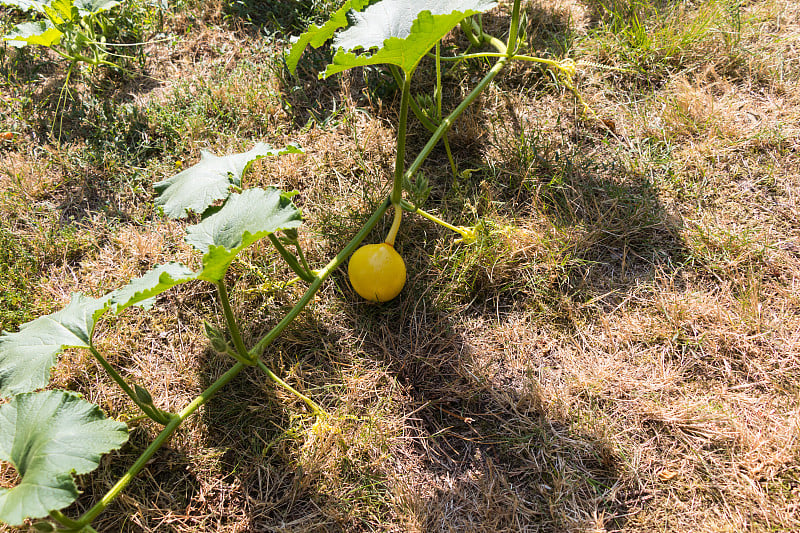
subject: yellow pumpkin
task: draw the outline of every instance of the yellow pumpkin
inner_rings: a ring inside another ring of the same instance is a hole
[[[364,245],[351,256],[348,267],[348,273],[351,284],[359,295],[368,300],[378,302],[385,302],[394,298],[401,292],[406,280],[406,268],[402,258],[392,245],[385,243]]]

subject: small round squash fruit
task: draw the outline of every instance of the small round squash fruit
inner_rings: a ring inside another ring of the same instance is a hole
[[[364,245],[351,256],[348,267],[348,273],[351,284],[357,293],[365,299],[376,302],[385,302],[394,298],[401,292],[406,280],[406,269],[403,259],[392,246],[386,243]]]

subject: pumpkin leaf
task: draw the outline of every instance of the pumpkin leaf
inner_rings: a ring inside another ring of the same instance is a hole
[[[270,187],[266,189],[254,188],[248,189],[240,194],[232,193],[225,205],[220,210],[199,223],[188,228],[186,241],[204,254],[203,259],[203,269],[197,274],[197,278],[215,282],[221,280],[234,257],[242,250],[265,236],[278,231],[300,227],[302,220],[302,214],[291,201],[290,195],[276,188]]]
[[[153,185],[160,194],[155,201],[156,206],[161,207],[166,215],[172,218],[185,218],[190,210],[203,215],[214,202],[227,199],[231,186],[239,187],[244,173],[248,170],[253,162],[264,157],[292,153],[303,153],[299,147],[291,145],[278,150],[260,142],[250,151],[224,156],[218,156],[206,151],[202,152],[200,162],[172,177]]]
[[[0,0],[0,4],[8,6],[15,7],[23,11],[32,10],[44,12],[44,7],[48,3],[37,0]]]
[[[50,21],[37,21],[35,22],[28,22],[17,25],[10,33],[2,37],[2,40],[8,41],[11,46],[19,48],[29,45],[39,45],[49,47],[59,43],[63,34],[59,29],[55,28]]]
[[[110,303],[115,306],[115,312],[118,313],[131,306],[136,305],[148,309],[153,305],[156,296],[177,285],[196,279],[197,274],[188,267],[179,263],[168,263],[154,268],[142,276],[131,281],[128,285],[113,292],[111,296]]]
[[[353,67],[377,64],[393,64],[408,72],[412,72],[421,59],[448,33],[465,18],[487,11],[497,5],[495,0],[420,0],[413,2],[402,0],[383,0],[370,6],[360,13],[352,13],[353,24],[336,37],[333,44],[338,50],[322,77],[326,77]],[[366,52],[358,55],[352,50],[362,50]],[[374,53],[367,52],[374,49]]]
[[[91,339],[96,320],[107,310],[109,303],[109,296],[97,299],[84,296],[80,293],[73,293],[71,301],[64,309],[23,324],[17,332],[13,333],[4,332],[0,338],[0,397],[5,397],[34,390],[46,386],[50,378],[50,372],[61,352],[68,347],[88,348],[91,343]]]
[[[25,519],[46,517],[50,511],[64,509],[76,500],[78,493],[72,474],[85,474],[98,467],[101,455],[121,447],[129,439],[126,425],[106,418],[97,406],[83,400],[76,394],[63,391],[44,391],[17,395],[7,404],[0,406],[0,459],[11,463],[21,478],[19,484],[9,489],[0,489],[0,521],[13,525],[22,525]]]
[[[73,4],[78,10],[81,16],[85,16],[98,13],[109,10],[120,4],[120,2],[116,0],[74,0]]]
[[[290,72],[294,75],[298,63],[306,47],[310,45],[314,48],[318,48],[331,39],[336,31],[348,25],[349,21],[347,17],[348,12],[357,12],[369,5],[371,0],[348,0],[336,11],[331,16],[328,21],[321,26],[313,25],[296,39],[286,57],[286,63]]]

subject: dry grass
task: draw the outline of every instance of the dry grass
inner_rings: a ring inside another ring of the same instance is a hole
[[[461,225],[479,220],[479,242],[467,247],[425,220],[407,217],[397,243],[410,270],[402,297],[378,307],[359,300],[340,271],[265,355],[273,369],[332,413],[326,421],[307,416],[300,401],[247,370],[179,431],[95,524],[97,531],[254,532],[270,531],[679,532],[799,531],[800,527],[800,162],[799,46],[800,12],[792,1],[650,3],[542,0],[528,4],[528,43],[534,52],[584,61],[577,85],[603,123],[583,118],[571,96],[534,65],[516,65],[457,123],[451,138],[459,167],[475,171],[453,179],[444,151],[435,151],[424,169],[433,186],[427,208]],[[129,83],[129,103],[143,110],[147,126],[136,134],[156,148],[145,162],[121,150],[94,157],[90,135],[56,145],[43,141],[33,126],[12,143],[0,146],[0,225],[22,237],[69,224],[92,236],[41,271],[28,306],[32,314],[58,309],[76,287],[97,295],[167,260],[196,261],[176,224],[153,215],[150,184],[197,160],[199,148],[227,154],[258,142],[301,144],[306,154],[259,161],[245,182],[300,190],[296,200],[307,219],[302,238],[312,264],[323,264],[356,232],[369,208],[387,192],[393,161],[396,96],[384,96],[380,78],[352,74],[319,83],[310,69],[294,80],[279,69],[272,47],[224,14],[223,3],[213,2],[170,17],[166,29],[185,36],[173,46],[151,44],[148,78]],[[212,288],[190,284],[161,297],[152,313],[135,310],[100,326],[99,346],[122,373],[150,390],[159,408],[179,410],[231,365],[201,336],[203,320],[219,321]],[[247,317],[246,342],[257,338],[278,321],[300,295],[302,287],[279,288],[274,280],[292,277],[266,245],[237,260],[230,274],[237,315]],[[137,412],[88,355],[70,351],[57,368],[54,385],[79,391],[118,419],[130,419]],[[70,515],[91,506],[157,434],[155,424],[138,422],[128,445],[80,481],[84,492]],[[462,66],[447,88],[455,100],[468,88],[478,69]],[[414,153],[427,138],[415,123],[409,149]],[[0,463],[0,486],[12,486],[16,473]],[[376,241],[389,225],[384,222],[369,239]],[[500,27],[500,17],[486,16],[486,24]],[[3,94],[21,90],[7,82]]]

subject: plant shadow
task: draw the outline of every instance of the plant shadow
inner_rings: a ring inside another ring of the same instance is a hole
[[[623,529],[631,509],[640,505],[639,495],[629,477],[628,463],[602,430],[573,423],[569,414],[554,411],[533,376],[547,374],[561,363],[547,343],[519,344],[500,337],[480,344],[471,333],[475,324],[487,331],[503,327],[536,328],[538,311],[566,334],[576,333],[579,323],[597,321],[629,292],[665,270],[678,272],[684,254],[678,223],[660,202],[656,182],[611,149],[602,157],[583,155],[608,140],[597,132],[571,133],[559,143],[540,136],[510,107],[507,123],[513,143],[497,147],[503,156],[494,165],[455,180],[440,171],[429,205],[451,207],[469,196],[480,200],[476,210],[484,218],[504,223],[541,216],[542,224],[506,239],[486,240],[476,254],[471,249],[443,254],[436,244],[446,233],[417,218],[405,224],[401,241],[411,243],[402,251],[412,269],[406,290],[397,301],[380,305],[358,303],[337,308],[308,309],[264,354],[272,368],[335,413],[334,432],[315,428],[302,403],[279,389],[256,369],[248,369],[203,408],[199,423],[205,427],[203,447],[217,452],[212,462],[216,481],[214,520],[235,521],[242,530],[347,531],[379,529],[400,519],[389,503],[397,501],[422,531],[593,531],[600,527]],[[152,528],[174,512],[185,525],[208,526],[208,496],[197,477],[183,474],[196,459],[164,449],[167,479],[176,474],[181,481],[169,487],[183,496],[175,503],[160,499],[150,503],[161,517],[150,522]],[[401,429],[381,427],[378,405],[387,400],[402,408]],[[207,350],[196,371],[207,385],[218,375],[222,357]],[[367,383],[377,389],[372,395],[356,392],[354,373],[371,365],[383,379]],[[356,302],[342,268],[334,274],[329,290]],[[499,277],[493,245],[507,247],[513,262]],[[245,336],[255,339],[269,327],[269,320],[257,316]],[[457,291],[443,274],[458,270],[465,274]],[[387,433],[362,435],[361,430],[370,423]],[[192,502],[206,506],[204,513],[188,517]],[[292,106],[303,109],[314,97],[306,94]],[[160,487],[159,477],[141,482]],[[336,435],[361,436],[362,440],[340,439]]]

